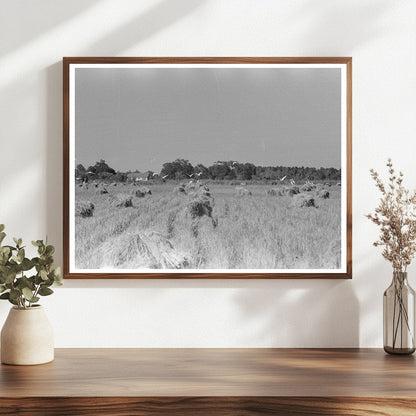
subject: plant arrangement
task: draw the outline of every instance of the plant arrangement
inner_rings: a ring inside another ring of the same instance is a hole
[[[371,176],[375,182],[381,194],[380,202],[373,214],[368,214],[367,218],[380,227],[379,239],[372,244],[377,247],[383,246],[382,256],[393,265],[393,282],[385,292],[383,298],[384,324],[384,348],[386,352],[397,354],[409,354],[415,351],[414,327],[415,323],[415,293],[407,282],[407,267],[411,264],[416,252],[416,191],[411,191],[403,186],[403,173],[395,171],[391,159],[388,159],[387,166],[389,175],[387,184],[383,183],[375,170],[370,170]]]
[[[407,268],[410,264],[416,253],[416,191],[410,191],[403,186],[403,172],[397,174],[393,167],[391,159],[388,159],[387,166],[389,174],[388,184],[384,185],[376,171],[372,169],[370,171],[371,175],[382,195],[379,205],[375,210],[374,214],[368,214],[367,218],[380,227],[380,235],[378,240],[372,244],[375,246],[384,246],[382,254],[385,259],[392,263],[394,272],[406,272]]]
[[[33,246],[37,247],[38,256],[29,259],[26,256],[25,248],[21,238],[13,238],[15,245],[2,245],[7,233],[4,232],[5,226],[0,223],[0,299],[5,299],[20,309],[25,309],[29,308],[39,301],[40,296],[47,296],[53,293],[51,286],[62,285],[62,281],[61,272],[59,267],[54,268],[54,260],[53,255],[55,251],[54,246],[48,244],[42,240],[32,241]]]

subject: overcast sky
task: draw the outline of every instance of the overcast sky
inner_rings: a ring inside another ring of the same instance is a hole
[[[127,69],[93,68],[77,68],[76,72],[75,133],[76,162],[88,166],[103,158],[116,170],[160,171],[163,163],[179,158],[187,159],[193,164],[210,165],[217,160],[233,160],[267,166],[282,166],[341,167],[341,69],[305,69],[187,68]]]

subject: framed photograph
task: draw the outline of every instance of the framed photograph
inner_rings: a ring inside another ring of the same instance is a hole
[[[306,58],[117,58],[63,58],[64,204],[64,278],[352,278],[351,136],[352,116],[351,57]]]

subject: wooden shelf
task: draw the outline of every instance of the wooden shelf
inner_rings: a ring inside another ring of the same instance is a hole
[[[378,349],[57,349],[55,361],[41,366],[0,366],[0,414],[35,415],[170,415],[191,416],[208,415],[358,415],[377,414],[407,416],[416,414],[416,362],[414,356],[390,356]]]

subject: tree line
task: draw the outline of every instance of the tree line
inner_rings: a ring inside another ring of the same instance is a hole
[[[281,180],[284,178],[300,181],[308,180],[313,181],[340,181],[341,177],[341,169],[331,168],[297,167],[275,166],[257,166],[251,163],[243,163],[235,161],[218,161],[209,166],[198,164],[194,166],[186,159],[177,159],[173,161],[164,163],[160,172],[147,171],[147,178],[162,178],[166,180],[200,179],[223,180]],[[77,165],[75,171],[75,176],[77,180],[100,179],[109,179],[123,182],[127,180],[132,171],[122,172],[117,172],[108,165],[103,159],[86,169],[81,163]]]

